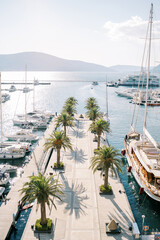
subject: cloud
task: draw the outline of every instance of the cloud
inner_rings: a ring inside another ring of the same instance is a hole
[[[132,40],[137,40],[141,38],[145,38],[147,29],[148,21],[143,20],[142,18],[137,16],[133,16],[128,20],[124,22],[114,23],[115,22],[108,21],[105,23],[104,28],[106,31],[107,36],[112,40],[125,40],[123,39]],[[154,35],[156,35],[156,37],[160,36],[160,20],[154,22]]]

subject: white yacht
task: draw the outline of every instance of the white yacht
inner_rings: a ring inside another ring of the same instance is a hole
[[[0,159],[10,160],[24,158],[26,153],[26,151],[18,145],[10,144],[10,146],[4,146],[2,143],[0,146]]]
[[[33,110],[35,111],[31,111],[26,114],[27,115],[27,119],[33,120],[32,119],[42,120],[48,122],[54,117],[54,114],[49,111]],[[25,115],[20,114],[22,115],[17,115],[17,117],[22,118],[26,117],[25,116]]]
[[[125,148],[122,152],[123,155],[126,154],[127,160],[129,165],[128,172],[131,172],[136,180],[140,187],[139,194],[141,194],[144,192],[151,198],[159,202],[160,202],[160,144],[157,142],[155,140],[148,131],[146,127],[147,113],[147,108],[148,104],[145,102],[144,120],[143,127],[143,132],[141,133],[136,131],[136,124],[138,120],[138,116],[137,114],[139,111],[139,106],[135,104],[135,106],[132,119],[131,128],[129,132],[125,137],[124,142]],[[150,60],[151,42],[152,24],[153,4],[151,4],[151,9],[150,13],[148,37],[147,35],[146,40],[149,39],[147,46],[148,47],[147,55],[148,66],[147,81],[147,90],[150,77]],[[148,99],[148,90],[145,91],[146,99]]]
[[[16,87],[13,85],[11,85],[9,89],[9,92],[13,92],[16,91]]]
[[[43,130],[47,129],[47,122],[41,121],[37,122],[35,125],[34,123],[33,130],[34,131],[39,130]]]
[[[7,163],[5,164],[0,164],[0,171],[3,170],[1,169],[5,167],[6,169],[7,174],[8,173],[12,173],[17,171],[18,167],[11,165]]]
[[[97,81],[93,81],[92,84],[94,86],[98,85],[98,82]]]
[[[2,98],[1,102],[3,103],[9,100],[10,99],[10,95],[7,93],[2,93],[1,96],[1,100]]]
[[[136,94],[137,90],[136,88],[127,88],[129,89],[125,89],[124,91],[115,91],[116,94],[121,97],[124,97],[132,99]]]
[[[38,79],[34,79],[34,85],[39,85],[39,83]]]
[[[24,142],[34,142],[39,140],[39,137],[35,134],[30,131],[31,130],[22,129],[20,130],[14,134],[8,135],[6,136],[9,141],[16,141],[18,140]]]
[[[141,91],[138,91],[136,95],[135,94],[132,100],[132,103],[140,105],[145,105],[147,103],[147,107],[148,106],[160,106],[160,99],[158,95],[157,95],[155,91],[151,90],[148,90],[147,98],[147,102],[146,101],[146,91],[145,91],[139,90]]]
[[[2,115],[3,117],[2,112],[2,104],[0,101],[0,121],[1,129],[0,127],[1,133],[0,150],[0,159],[6,159],[6,160],[22,158],[25,156],[26,150],[27,149],[21,148],[23,147],[19,144],[10,144],[12,143],[8,144],[4,143],[3,139],[4,135],[3,137],[3,132],[2,128],[3,130],[2,122],[3,124]],[[0,74],[0,100],[2,95],[1,92],[1,72]]]
[[[6,167],[2,167],[4,168],[0,169],[0,186],[4,186],[7,185],[8,181],[9,183],[10,178],[9,173],[6,172],[7,168],[6,170]]]
[[[32,90],[28,87],[26,85],[23,89],[23,93],[27,93],[31,91]]]
[[[31,152],[30,151],[32,150],[31,143],[29,142],[20,142],[19,140],[17,141],[11,141],[13,142],[8,141],[4,141],[0,143],[0,148],[1,148],[5,149],[3,148],[8,147],[15,146],[16,149],[19,148],[21,152],[22,149],[25,153]]]
[[[117,82],[108,82],[106,83],[107,87],[118,87],[119,86]]]
[[[139,83],[139,86],[146,86],[147,82],[147,73],[145,72],[143,72],[142,77],[138,74],[133,75],[129,75],[122,79],[120,79],[118,84],[121,86],[126,86],[137,87]],[[160,78],[155,75],[151,74],[149,80],[148,88],[149,87],[159,87],[160,85]],[[140,79],[140,83],[139,81]]]
[[[19,127],[24,126],[26,126],[29,125],[27,126],[32,125],[30,126],[34,125],[29,121],[25,119],[21,118],[21,119],[17,117],[12,120],[13,121],[13,125],[17,126],[21,126]]]

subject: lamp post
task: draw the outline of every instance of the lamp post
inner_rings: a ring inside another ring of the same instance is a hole
[[[142,215],[142,234],[143,232],[144,223],[145,215]]]

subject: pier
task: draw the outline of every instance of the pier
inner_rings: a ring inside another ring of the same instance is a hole
[[[87,119],[82,119],[76,116],[75,123],[75,127],[69,128],[67,133],[71,140],[73,146],[73,150],[62,151],[61,156],[65,166],[64,170],[59,170],[55,171],[51,167],[56,160],[56,153],[54,150],[49,162],[47,161],[51,152],[44,152],[44,144],[45,140],[53,130],[55,125],[53,120],[46,131],[43,138],[39,142],[31,156],[31,160],[24,168],[24,172],[20,180],[16,182],[7,196],[8,201],[0,206],[0,239],[6,239],[13,220],[13,214],[16,214],[18,210],[18,202],[21,197],[19,191],[22,187],[24,182],[28,181],[28,176],[38,173],[38,170],[49,175],[54,174],[64,186],[64,192],[63,203],[56,199],[55,203],[57,207],[56,211],[52,205],[50,211],[47,207],[47,216],[53,220],[53,232],[50,234],[39,234],[35,233],[31,226],[35,224],[36,219],[40,217],[40,208],[36,213],[36,204],[34,204],[22,236],[22,240],[48,239],[61,240],[94,240],[117,239],[133,239],[132,232],[128,229],[135,221],[126,195],[122,184],[119,178],[112,177],[111,172],[109,176],[109,182],[113,190],[113,195],[99,195],[99,187],[103,182],[103,177],[100,177],[99,170],[95,174],[89,169],[90,163],[90,159],[93,155],[94,150],[97,146],[97,142],[93,142],[94,135],[89,132],[88,129],[91,122]],[[122,230],[119,235],[107,235],[105,229],[105,224],[111,221],[113,219],[120,224]],[[107,144],[107,140],[101,137],[101,144]]]
[[[26,82],[11,81],[6,81],[8,82],[3,82],[0,84],[5,84],[18,85],[16,84],[23,85],[34,85],[34,83],[33,82],[29,82],[25,83]],[[49,85],[52,83],[50,82],[40,82],[36,85],[35,83],[35,86],[42,85]]]

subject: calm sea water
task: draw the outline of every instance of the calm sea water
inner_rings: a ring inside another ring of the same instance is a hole
[[[101,73],[57,72],[28,72],[27,77],[28,81],[33,81],[34,77],[40,81],[50,81],[52,85],[41,85],[35,86],[35,107],[39,109],[52,111],[53,113],[60,112],[66,99],[71,96],[75,97],[78,101],[77,109],[78,113],[85,113],[85,102],[88,97],[95,97],[100,105],[102,112],[106,112],[106,95],[108,95],[108,110],[112,132],[108,137],[110,144],[121,150],[124,146],[123,141],[125,134],[129,131],[131,122],[133,109],[134,105],[130,103],[128,99],[116,96],[115,90],[122,90],[126,87],[112,88],[106,89],[105,82],[106,80],[111,81],[116,81],[123,76],[113,73]],[[139,197],[139,187],[132,176],[127,173],[127,163],[125,163],[123,169],[123,174],[119,175],[123,184],[136,220],[141,230],[142,226],[142,215],[145,215],[145,225],[149,226],[151,231],[160,231],[160,204],[150,199],[144,194]],[[25,97],[21,90],[11,93],[11,99],[3,104],[3,128],[4,134],[7,134],[16,131],[17,128],[13,127],[12,120],[14,116],[19,113],[24,113]],[[147,125],[150,132],[157,141],[160,141],[159,135],[160,123],[160,107],[149,107],[147,118],[148,120]],[[25,72],[2,72],[2,82],[7,81],[24,81]],[[33,90],[27,94],[27,111],[33,110]],[[140,106],[137,128],[141,130],[143,123],[144,106]],[[99,81],[99,85],[95,86],[91,86],[93,81]],[[21,89],[25,86],[24,85],[16,85],[16,89]],[[2,85],[2,89],[6,89],[10,87],[10,85]],[[33,86],[29,85],[32,89]]]

